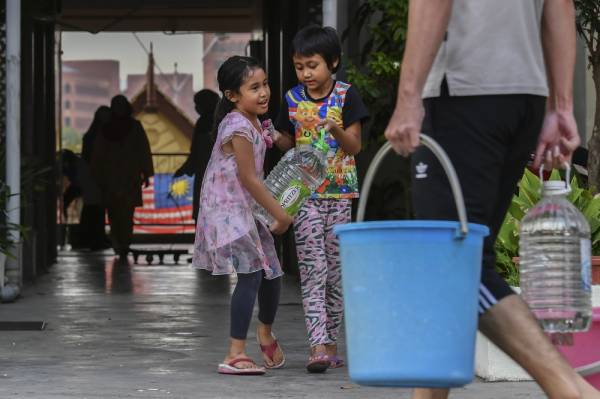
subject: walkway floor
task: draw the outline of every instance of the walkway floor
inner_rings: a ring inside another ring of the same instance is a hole
[[[0,321],[47,321],[47,328],[42,331],[0,331],[0,397],[36,399],[45,398],[339,398],[409,398],[409,390],[362,387],[349,382],[345,369],[331,370],[322,375],[308,375],[303,367],[308,353],[297,281],[292,277],[286,279],[276,330],[286,352],[289,364],[283,369],[272,371],[262,377],[234,377],[217,375],[216,366],[225,353],[228,327],[228,299],[232,284],[228,277],[216,278],[191,269],[186,265],[118,265],[111,256],[80,253],[63,253],[51,271],[26,288],[21,298],[13,304],[0,304]],[[539,389],[533,383],[491,383],[475,382],[464,389],[455,390],[450,397],[467,399],[544,398]],[[249,338],[251,355],[259,359],[252,326]]]

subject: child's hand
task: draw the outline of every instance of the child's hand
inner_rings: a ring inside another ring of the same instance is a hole
[[[280,142],[283,136],[279,131],[275,130],[274,129],[271,133],[271,137],[275,145],[278,145]]]
[[[280,235],[286,232],[293,221],[292,217],[286,214],[284,219],[280,220],[275,220],[275,222],[271,224],[269,228],[271,232],[277,235]]]
[[[338,133],[341,129],[337,123],[333,120],[329,118],[326,118],[318,123],[316,127],[318,132],[322,129],[332,134],[334,134]]]

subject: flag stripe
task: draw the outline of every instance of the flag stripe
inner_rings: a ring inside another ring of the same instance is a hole
[[[145,234],[172,234],[195,233],[195,224],[192,218],[192,202],[191,189],[193,184],[191,179],[186,177],[173,179],[172,174],[160,173],[150,179],[149,187],[144,188],[142,194],[143,206],[135,209],[134,218],[134,232]]]

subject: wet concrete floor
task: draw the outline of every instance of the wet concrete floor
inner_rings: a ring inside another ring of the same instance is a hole
[[[284,369],[271,371],[260,377],[223,376],[216,373],[216,365],[223,358],[227,345],[229,295],[236,280],[226,277],[215,277],[192,269],[182,261],[177,265],[118,264],[108,252],[98,254],[69,252],[62,254],[50,271],[26,287],[21,298],[12,304],[0,304],[0,321],[46,321],[48,326],[42,331],[0,331],[0,398],[303,398],[408,398],[411,391],[403,389],[361,387],[349,381],[346,369],[331,370],[321,375],[308,375],[303,367],[307,357],[307,345],[298,285],[295,276],[286,277],[275,330],[285,350],[288,362]],[[486,383],[477,381],[465,388],[453,391],[451,398],[536,398],[543,398],[541,391],[532,383]],[[253,323],[249,336],[249,354],[259,361]]]

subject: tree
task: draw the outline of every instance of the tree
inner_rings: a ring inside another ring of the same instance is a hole
[[[592,135],[588,143],[589,153],[588,167],[589,175],[589,185],[597,191],[600,187],[600,2],[597,0],[574,0],[575,6],[577,10],[577,16],[576,23],[578,32],[585,42],[589,56],[588,58],[594,83],[596,95],[596,102],[594,124]]]
[[[385,140],[383,133],[394,110],[401,62],[405,46],[408,18],[408,0],[366,0],[359,7],[349,28],[343,36],[347,41],[358,40],[361,35],[366,39],[359,50],[361,55],[354,63],[348,62],[347,74],[349,82],[358,89],[370,113],[369,123],[364,127],[367,139],[364,150],[356,156],[359,181],[363,178],[368,166],[379,147]],[[391,154],[386,157],[372,185],[366,215],[368,220],[403,219],[411,217],[410,172],[410,160]],[[350,37],[351,33],[358,33],[358,37]]]
[[[394,109],[401,61],[406,38],[408,10],[408,0],[368,0],[359,7],[354,17],[353,24],[358,31],[367,33],[368,39],[361,48],[362,57],[357,65],[351,63],[347,69],[348,79],[359,91],[371,114],[370,133],[368,137],[372,140],[383,140],[383,133]],[[348,37],[346,31],[343,38]]]

